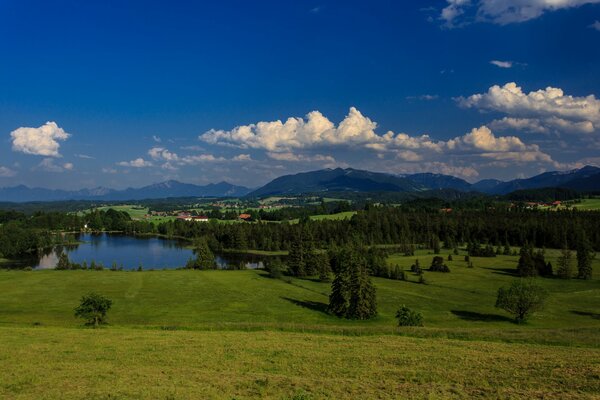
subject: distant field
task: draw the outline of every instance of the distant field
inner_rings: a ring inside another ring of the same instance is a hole
[[[463,253],[447,263],[452,270],[449,274],[425,272],[428,285],[417,284],[417,277],[409,272],[409,282],[375,278],[379,315],[371,321],[350,321],[334,317],[326,313],[330,284],[308,279],[273,280],[263,271],[197,271],[183,270],[135,272],[89,271],[0,271],[0,398],[14,399],[142,399],[247,398],[298,399],[415,398],[419,399],[500,398],[594,399],[600,391],[600,260],[594,260],[594,281],[537,278],[537,282],[551,292],[547,307],[524,325],[515,325],[506,313],[493,307],[497,289],[513,281],[517,257],[471,258],[476,268],[467,268]],[[93,290],[106,295],[114,301],[107,326],[100,330],[85,329],[72,313],[81,295]],[[426,322],[423,328],[397,328],[394,314],[401,303],[422,312]],[[393,254],[387,262],[408,268],[417,257],[426,269],[434,255],[422,249],[413,258]],[[547,258],[555,265],[557,250],[547,250]]]
[[[600,198],[595,198],[593,199],[585,199],[581,200],[581,203],[575,204],[573,205],[579,210],[600,210]]]
[[[349,219],[357,213],[356,211],[350,211],[348,212],[343,212],[334,214],[318,215],[311,216],[310,219],[315,220],[338,220]]]
[[[149,208],[145,207],[141,209],[139,206],[129,205],[113,205],[109,206],[105,206],[96,208],[102,211],[106,211],[110,209],[114,209],[114,210],[128,213],[133,220],[139,220],[148,221],[156,224],[176,219],[176,217],[172,216],[151,216],[145,217],[149,212]],[[90,212],[92,210],[86,210],[78,213],[79,215],[83,215]]]
[[[315,215],[308,217],[312,220],[336,220],[351,219],[353,215],[354,215],[358,212],[355,211],[347,211],[349,212],[344,212],[333,214],[325,214]],[[288,221],[291,223],[298,223],[300,219],[295,219]]]

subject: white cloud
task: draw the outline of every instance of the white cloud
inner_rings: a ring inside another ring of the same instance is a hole
[[[442,9],[440,17],[441,20],[445,21],[445,25],[448,27],[454,27],[457,19],[465,13],[465,8],[471,6],[471,0],[447,0],[448,5]]]
[[[442,11],[440,17],[444,22],[446,27],[454,27],[474,20],[484,22],[488,22],[503,25],[522,22],[537,18],[545,13],[562,9],[578,7],[587,4],[591,4],[600,3],[600,0],[475,0],[471,1],[467,0],[447,0],[447,5]]]
[[[167,149],[162,147],[154,147],[149,150],[148,153],[151,158],[156,161],[168,161],[170,166],[179,165],[195,165],[207,162],[220,162],[227,161],[227,159],[223,157],[216,157],[211,154],[203,154],[180,156],[176,153],[174,153]],[[246,161],[250,160],[250,156],[246,154],[242,154],[233,158],[232,161]]]
[[[462,150],[466,151],[479,152],[483,154],[494,153],[538,152],[540,151],[537,145],[526,145],[520,138],[513,136],[496,137],[490,129],[486,126],[472,129],[470,133],[455,138],[447,142],[448,149],[453,150]]]
[[[148,152],[148,154],[151,158],[155,160],[178,161],[179,159],[178,155],[175,153],[170,152],[168,149],[161,147],[152,147]]]
[[[117,165],[124,167],[142,168],[149,167],[153,166],[152,162],[144,160],[143,158],[138,158],[130,161],[126,161],[118,162]]]
[[[59,150],[60,145],[58,141],[63,141],[69,138],[70,134],[67,133],[54,122],[49,122],[37,128],[25,127],[21,127],[11,132],[12,144],[13,151],[21,152],[26,154],[46,156],[47,157],[60,157]]]
[[[260,122],[254,124],[239,126],[229,131],[221,130],[211,130],[199,136],[201,140],[211,144],[232,145],[242,148],[262,149],[273,152],[284,152],[292,149],[313,147],[321,145],[342,144],[350,145],[364,143],[374,140],[377,136],[374,131],[377,125],[368,118],[364,117],[356,108],[351,107],[347,116],[337,127],[318,111],[313,111],[307,114],[306,119],[298,118],[289,118],[284,122],[280,121]]]
[[[51,172],[59,173],[73,170],[74,166],[72,163],[68,162],[61,165],[55,164],[55,160],[52,158],[44,158],[37,166],[36,168]]]
[[[73,156],[83,159],[94,159],[96,158],[85,154],[76,154]]]
[[[349,114],[337,127],[317,110],[309,113],[305,119],[297,118],[289,118],[284,124],[280,121],[270,122],[260,122],[250,125],[236,127],[230,131],[212,130],[200,136],[201,139],[213,144],[222,144],[244,148],[265,149],[267,157],[274,160],[292,162],[325,162],[332,165],[336,160],[332,157],[314,153],[315,148],[349,147],[353,149],[366,148],[377,154],[392,153],[397,161],[414,162],[458,155],[466,155],[485,158],[494,158],[494,154],[507,153],[503,158],[524,162],[528,160],[542,162],[552,162],[551,157],[542,152],[536,144],[526,144],[517,136],[497,136],[486,126],[481,126],[462,136],[446,141],[432,139],[429,135],[411,136],[407,134],[389,131],[381,136],[375,132],[377,124],[363,115],[355,108],[351,108]]]
[[[290,152],[278,153],[268,152],[267,155],[269,158],[280,161],[295,162],[316,162],[335,163],[335,158],[331,156],[318,154],[314,155],[295,154]]]
[[[577,134],[589,134],[594,132],[594,125],[589,121],[581,121],[579,122],[566,120],[558,117],[552,117],[543,119],[531,118],[521,118],[505,117],[501,119],[492,121],[488,126],[494,130],[502,131],[509,130],[530,133],[540,133],[544,134],[553,133],[561,133],[561,132]]]
[[[424,95],[414,96],[407,96],[406,99],[409,100],[417,100],[430,101],[437,100],[439,97],[439,95],[423,94]]]
[[[595,22],[590,25],[589,24],[589,28],[596,29],[594,30],[600,31],[600,21],[596,20]]]
[[[600,100],[593,95],[578,97],[564,94],[563,90],[559,88],[548,87],[544,89],[527,93],[523,92],[522,88],[511,82],[502,86],[494,85],[485,93],[472,95],[466,98],[462,97],[456,99],[459,105],[466,108],[475,108],[480,110],[495,111],[507,114],[513,118],[494,123],[498,126],[523,125],[537,124],[542,126],[532,129],[540,132],[543,128],[576,133],[591,133],[597,130],[600,125]],[[538,121],[530,121],[534,119]]]
[[[0,166],[0,177],[6,178],[9,177],[13,177],[17,174],[16,171],[13,170],[9,168],[2,166]]]
[[[101,172],[109,174],[114,174],[118,173],[118,170],[113,168],[102,168]]]
[[[404,150],[402,151],[398,151],[396,154],[396,158],[400,159],[400,160],[412,162],[421,161],[424,157],[420,155],[413,151],[409,150]]]
[[[153,135],[152,138],[156,143],[161,143],[162,141],[160,137],[156,135]]]
[[[492,121],[489,125],[490,129],[501,131],[507,130],[528,132],[529,133],[548,133],[549,129],[541,123],[540,119],[522,118],[504,117],[504,118],[497,120]]]
[[[508,69],[513,67],[513,62],[511,61],[505,61],[494,60],[490,61],[490,64],[494,65],[500,68]]]
[[[234,156],[232,159],[232,161],[252,161],[252,159],[250,155],[248,154],[241,154]]]

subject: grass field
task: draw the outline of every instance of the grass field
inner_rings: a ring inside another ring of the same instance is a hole
[[[354,215],[358,212],[355,211],[350,211],[346,212],[342,212],[334,214],[327,214],[313,215],[309,217],[312,220],[318,221],[325,220],[338,220],[351,219],[353,215]],[[291,223],[298,223],[300,219],[293,219],[288,222]]]
[[[364,398],[597,398],[600,387],[600,262],[595,260],[593,281],[537,279],[550,293],[549,305],[526,325],[515,325],[505,313],[493,307],[498,287],[511,283],[517,257],[472,258],[475,268],[467,268],[462,256],[454,256],[449,274],[426,272],[427,285],[418,284],[411,273],[408,282],[374,278],[378,291],[379,316],[365,322],[340,320],[325,313],[330,284],[307,279],[273,280],[262,271],[156,271],[134,272],[89,271],[0,271],[0,398],[16,399],[63,398],[174,398],[271,398],[275,399]],[[92,290],[103,293],[115,302],[106,327],[99,330],[84,329],[72,314],[80,296]],[[394,312],[402,303],[424,314],[425,328],[395,328]],[[391,256],[388,262],[408,267],[415,257]],[[416,256],[426,268],[434,255],[421,250]],[[555,266],[557,250],[546,253]]]
[[[574,204],[574,207],[579,210],[600,210],[600,198],[595,198],[591,199],[582,199],[580,203]]]

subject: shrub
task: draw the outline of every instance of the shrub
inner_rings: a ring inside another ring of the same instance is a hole
[[[542,309],[548,294],[544,289],[537,285],[531,280],[520,279],[515,281],[507,288],[503,287],[499,289],[495,306],[513,314],[517,323],[522,323],[526,321],[531,314]]]
[[[418,274],[420,274],[422,270],[421,269],[420,264],[418,259],[416,259],[414,264],[412,265],[411,266],[411,272]]]
[[[112,305],[112,301],[104,296],[92,292],[82,297],[79,306],[75,310],[75,316],[83,319],[86,321],[86,325],[93,325],[96,329],[100,324],[105,323],[105,318],[108,311]]]
[[[276,258],[267,265],[267,269],[271,278],[278,279],[282,278],[285,267],[281,260],[278,258]]]
[[[444,273],[450,272],[450,271],[449,267],[445,264],[444,265],[444,261],[443,257],[439,256],[435,256],[433,259],[430,267],[429,270],[435,272],[446,272]]]
[[[404,305],[402,305],[398,310],[396,314],[396,318],[398,319],[398,326],[423,326],[423,317],[421,313],[413,311]]]

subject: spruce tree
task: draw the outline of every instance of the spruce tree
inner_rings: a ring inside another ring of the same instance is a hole
[[[355,259],[351,266],[349,286],[350,286],[350,297],[346,317],[350,319],[356,319],[365,320],[377,315],[376,298],[376,291],[368,274],[368,271],[363,260],[359,259]]]
[[[348,272],[346,267],[339,267],[332,284],[332,289],[329,298],[329,312],[339,317],[343,317],[347,314],[349,298],[348,287]]]
[[[584,231],[581,231],[578,242],[577,247],[577,260],[578,278],[587,280],[592,278],[592,261],[595,255],[592,248],[590,243]]]
[[[306,270],[305,260],[305,256],[302,242],[301,237],[297,236],[292,240],[289,252],[287,264],[288,264],[288,268],[291,274],[298,277],[303,277],[307,275]]]
[[[536,276],[537,272],[535,262],[533,256],[533,249],[526,243],[521,249],[517,269],[519,275],[523,277],[527,277]]]
[[[573,275],[572,260],[572,253],[565,244],[561,252],[561,254],[558,258],[558,265],[557,274],[560,278],[565,279],[571,279]]]
[[[193,269],[213,269],[215,266],[215,257],[208,244],[206,238],[201,238],[194,243],[194,253],[196,257],[193,263]]]

